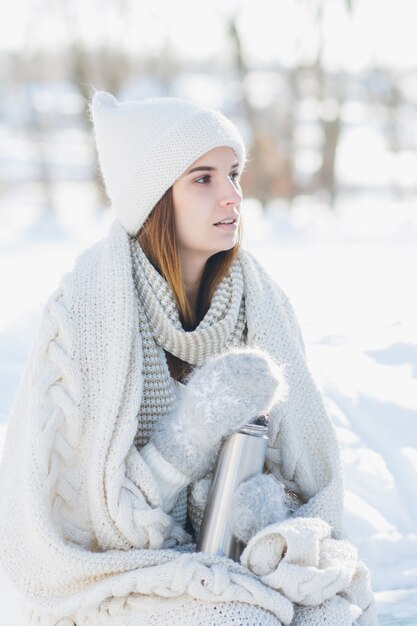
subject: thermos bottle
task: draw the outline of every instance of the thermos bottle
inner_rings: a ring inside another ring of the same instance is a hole
[[[210,487],[197,543],[196,550],[216,555],[226,556],[238,562],[245,545],[234,537],[230,525],[230,517],[233,495],[241,483],[253,476],[263,471],[268,440],[268,426],[267,417],[262,415],[230,435],[224,442],[219,453]]]

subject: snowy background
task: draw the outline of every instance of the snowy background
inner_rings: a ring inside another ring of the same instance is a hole
[[[194,0],[53,0],[18,0],[0,4],[0,448],[4,439],[8,416],[45,302],[65,271],[70,271],[79,252],[107,233],[113,215],[105,209],[86,105],[92,86],[110,91],[122,99],[162,95],[184,96],[220,109],[236,121],[254,157],[243,180],[245,246],[255,254],[290,297],[303,332],[310,368],[321,390],[339,438],[345,474],[346,532],[371,570],[382,626],[417,626],[417,295],[415,274],[417,266],[417,4],[415,0],[213,0],[195,6]],[[0,624],[6,626],[21,626],[22,621],[13,611],[13,590],[0,579]]]
[[[246,230],[245,247],[254,252],[292,299],[305,338],[310,368],[323,393],[341,445],[346,485],[346,530],[372,572],[382,624],[417,625],[417,300],[415,290],[415,269],[417,265],[417,215],[414,205],[383,206],[380,200],[368,196],[347,209],[341,201],[336,214],[306,199],[298,203],[291,212],[279,206],[265,216],[256,202],[247,199],[242,208]],[[48,220],[37,221],[36,213],[32,213],[33,226],[18,202],[13,212],[3,213],[0,232],[14,231],[13,244],[4,239],[1,245],[0,280],[3,295],[0,315],[0,438],[4,437],[8,414],[30,346],[38,325],[42,306],[64,272],[70,270],[77,254],[95,240],[105,235],[112,218],[110,210],[99,214],[89,208],[89,197],[75,196],[72,209]],[[18,626],[9,607],[11,591],[5,581],[0,592],[0,610],[5,626]]]

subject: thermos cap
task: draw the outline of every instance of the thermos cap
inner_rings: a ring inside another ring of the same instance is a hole
[[[270,417],[266,414],[260,414],[253,420],[249,423],[253,424],[265,426],[268,426],[269,418]]]
[[[268,432],[268,415],[259,415],[252,421],[246,424],[240,428],[238,432],[239,432],[251,435],[260,436],[267,436]]]

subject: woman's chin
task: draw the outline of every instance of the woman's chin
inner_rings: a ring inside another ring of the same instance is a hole
[[[233,249],[237,242],[235,241],[237,240],[234,240],[229,243],[224,243],[221,247],[220,245],[216,251],[217,252],[227,251]]]
[[[218,251],[226,251],[232,249],[236,244],[238,240],[238,239],[235,233],[228,233],[227,236],[221,238],[221,240],[216,242],[215,247],[218,247]]]

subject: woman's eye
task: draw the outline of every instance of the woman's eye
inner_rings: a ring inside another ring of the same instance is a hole
[[[196,179],[195,183],[196,181],[198,184],[198,182],[206,179],[210,179],[210,176],[208,175],[206,175],[197,179]]]
[[[210,181],[211,177],[210,175],[205,175],[195,180],[196,183],[201,184],[205,184],[205,183]],[[231,179],[235,181],[239,181],[239,173],[240,172],[236,171],[230,174]],[[204,182],[199,182],[202,181]]]

